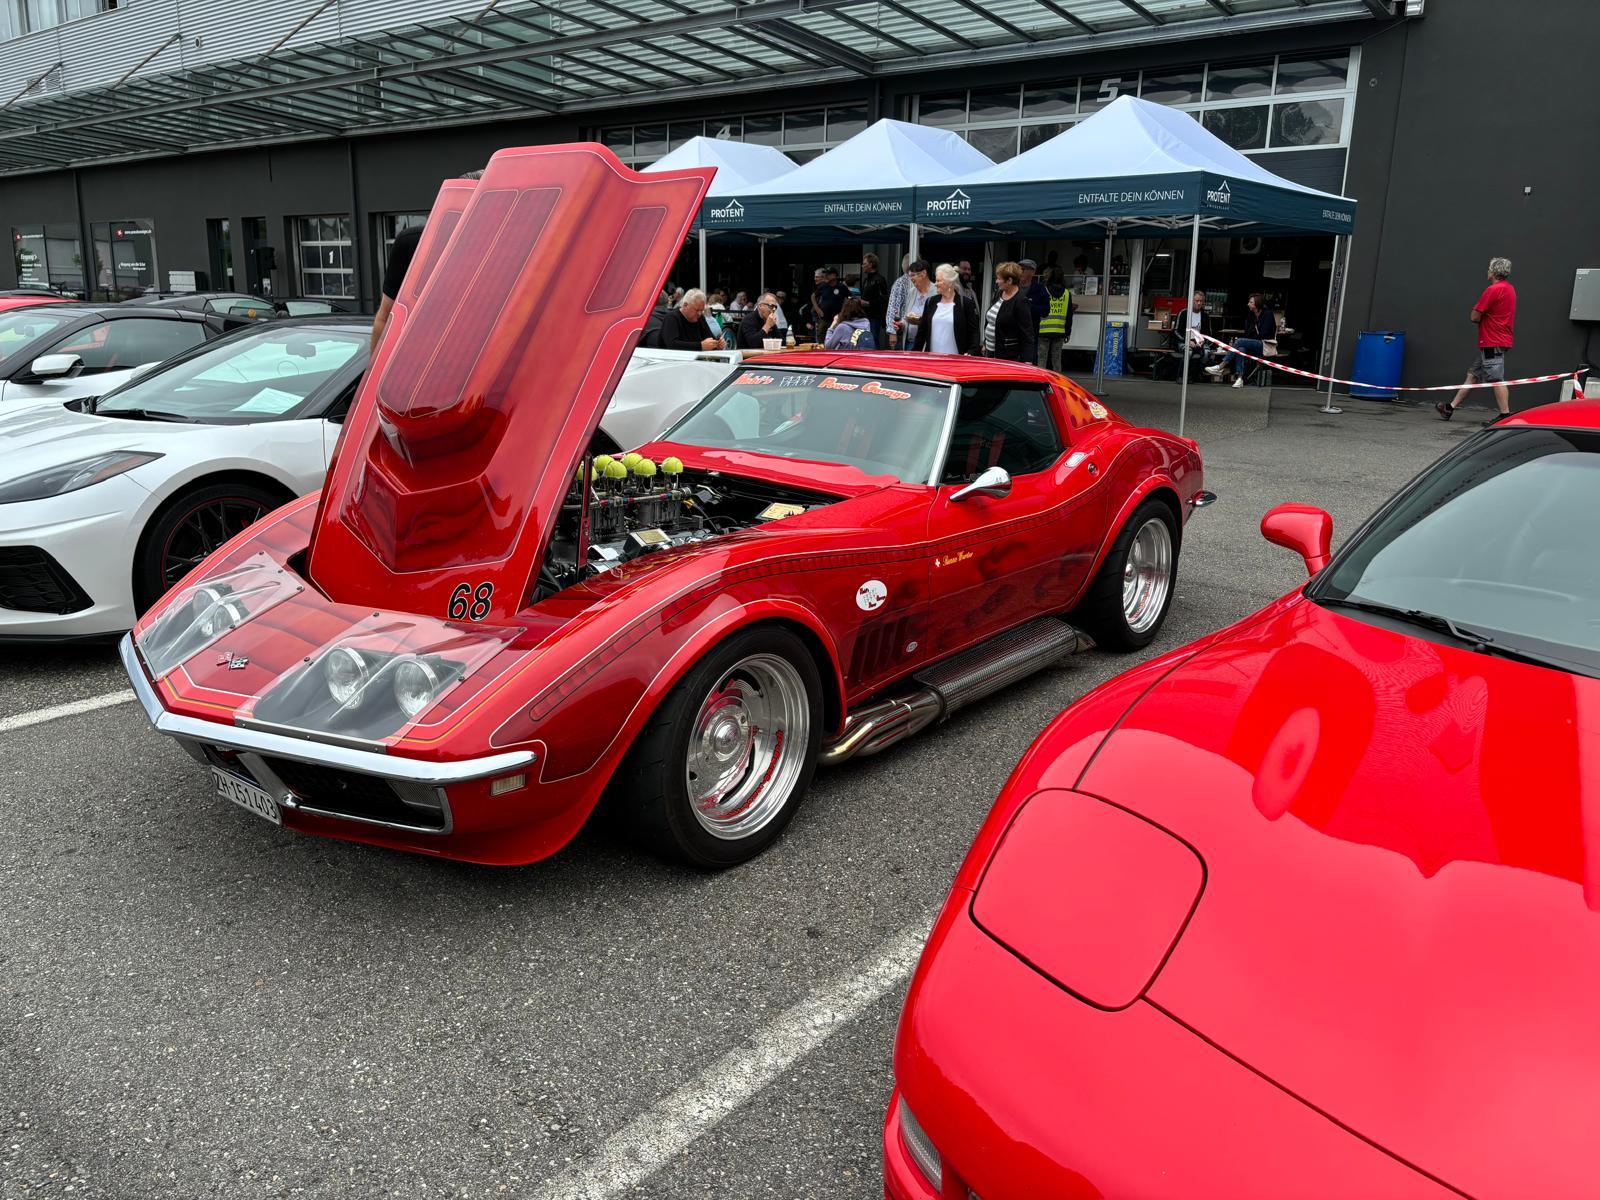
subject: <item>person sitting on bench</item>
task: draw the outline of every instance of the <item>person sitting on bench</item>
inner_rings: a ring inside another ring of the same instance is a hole
[[[1260,293],[1252,293],[1249,298],[1245,332],[1232,340],[1235,350],[1258,357],[1267,356],[1269,343],[1275,353],[1278,329],[1275,315]],[[1247,369],[1247,360],[1237,353],[1228,353],[1220,363],[1205,368],[1207,374],[1219,378],[1229,371],[1234,375],[1233,387],[1242,387]]]

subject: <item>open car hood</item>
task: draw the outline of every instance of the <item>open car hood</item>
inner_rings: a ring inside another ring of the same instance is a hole
[[[493,156],[479,183],[447,182],[370,370],[350,416],[321,501],[308,558],[311,579],[336,602],[443,617],[498,621],[520,610],[531,589],[563,498],[714,173],[709,169],[638,175],[597,144],[506,149]],[[601,266],[591,275],[573,270],[573,251]]]

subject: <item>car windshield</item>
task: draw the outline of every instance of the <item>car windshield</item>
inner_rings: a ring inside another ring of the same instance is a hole
[[[51,311],[53,306],[45,306],[37,308],[27,308],[0,315],[0,362],[4,361],[31,343],[76,319],[81,314],[75,313],[69,315]]]
[[[101,415],[141,412],[169,414],[202,423],[244,423],[293,417],[332,377],[366,349],[367,337],[358,331],[312,326],[270,325],[219,341],[177,360],[165,368],[132,381],[102,397],[94,410]]]
[[[1434,626],[1487,651],[1526,657],[1581,674],[1600,675],[1600,521],[1593,516],[1600,505],[1600,432],[1529,427],[1496,429],[1438,464],[1342,554],[1309,592],[1313,599],[1334,604],[1378,606],[1402,618],[1445,618]]]
[[[765,365],[741,371],[709,397],[663,437],[669,440],[708,448],[731,449],[803,460],[847,464],[871,475],[892,475],[903,482],[925,484],[930,480],[949,413],[952,389],[946,384],[913,381],[866,372],[788,371]]]

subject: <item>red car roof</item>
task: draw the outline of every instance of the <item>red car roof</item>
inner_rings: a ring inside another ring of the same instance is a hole
[[[1034,366],[1005,360],[915,352],[875,352],[800,351],[752,356],[745,363],[791,367],[806,367],[861,370],[955,382],[980,381],[994,379],[1023,379],[1050,382],[1061,378],[1053,373]]]

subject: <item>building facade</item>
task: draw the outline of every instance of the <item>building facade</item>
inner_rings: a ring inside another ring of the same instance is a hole
[[[1498,0],[958,0],[755,0],[691,5],[654,0],[547,3],[429,0],[0,0],[0,226],[10,230],[14,254],[0,257],[0,287],[39,282],[106,300],[164,287],[192,272],[209,288],[338,297],[371,309],[393,236],[424,218],[441,178],[478,166],[500,146],[594,138],[641,166],[698,133],[766,143],[803,162],[887,115],[953,130],[997,161],[1030,148],[1126,93],[1178,107],[1279,175],[1359,201],[1335,363],[1344,372],[1361,329],[1407,331],[1406,383],[1444,383],[1462,376],[1475,342],[1467,316],[1492,255],[1512,258],[1520,299],[1515,374],[1572,369],[1588,354],[1589,327],[1567,319],[1575,269],[1600,266],[1594,91],[1555,54],[1600,32],[1593,0],[1549,0],[1508,12]],[[1197,278],[1226,322],[1253,290],[1272,295],[1316,362],[1331,325],[1333,239],[1208,237]],[[1108,261],[1099,242],[981,242],[952,234],[924,246],[937,257],[1083,259],[1110,314],[1128,318],[1143,341],[1157,300],[1186,291],[1187,242],[1116,242]],[[856,262],[860,244],[786,246],[768,244],[766,283],[804,288],[817,262]],[[737,289],[758,286],[755,250],[728,245],[712,252],[712,277]],[[571,270],[590,271],[599,248],[572,247]]]

